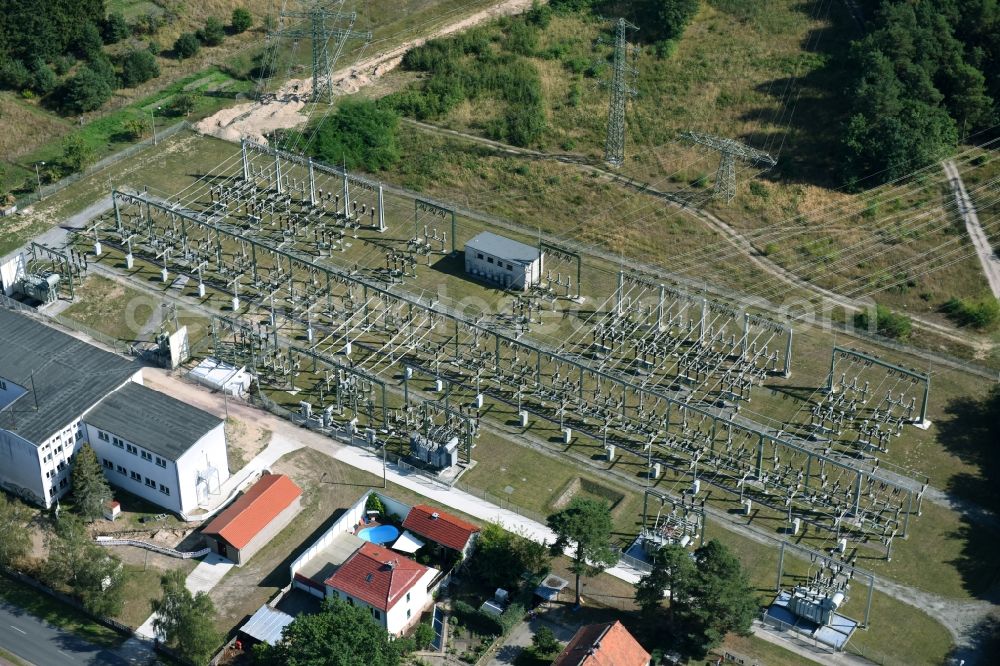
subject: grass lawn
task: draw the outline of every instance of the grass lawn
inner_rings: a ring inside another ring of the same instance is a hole
[[[147,322],[156,314],[159,307],[148,295],[117,282],[98,275],[90,275],[85,280],[82,287],[77,288],[75,303],[61,314],[92,329],[116,339],[129,341],[151,338],[146,328]]]
[[[109,194],[111,188],[127,184],[136,187],[150,185],[161,191],[172,192],[179,191],[232,155],[234,149],[232,144],[199,136],[191,132],[181,132],[155,147],[151,147],[131,157],[82,179],[12,218],[4,218],[0,223],[0,257],[5,255],[51,227],[65,222],[67,218]]]
[[[152,565],[145,566],[140,564],[126,564],[125,569],[125,602],[122,611],[114,618],[131,627],[136,628],[142,625],[152,613],[151,606],[152,601],[160,599],[162,595],[160,583],[160,578],[165,571]],[[183,560],[172,558],[171,563],[177,565],[170,568],[183,570],[186,574],[191,572],[198,564],[198,560]]]
[[[121,635],[95,622],[75,609],[60,602],[46,594],[3,575],[0,579],[0,597],[13,604],[63,630],[67,631],[104,648],[115,648],[126,640]]]

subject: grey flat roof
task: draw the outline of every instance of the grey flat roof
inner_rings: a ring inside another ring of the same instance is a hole
[[[466,243],[466,249],[471,248],[478,250],[499,258],[523,264],[530,264],[540,257],[538,248],[533,246],[486,231],[477,235]]]
[[[281,640],[283,629],[295,619],[288,614],[263,604],[239,631],[250,637],[273,646]]]
[[[0,413],[0,428],[13,432],[38,446],[89,409],[140,369],[139,365],[73,337],[24,314],[0,307],[0,376],[24,387],[29,390]]]
[[[364,544],[364,540],[349,532],[334,535],[330,543],[302,566],[298,573],[322,586],[329,577],[356,551]]]
[[[84,422],[114,434],[162,456],[175,461],[204,435],[222,422],[220,418],[167,395],[135,383],[130,383],[110,395],[85,416]]]

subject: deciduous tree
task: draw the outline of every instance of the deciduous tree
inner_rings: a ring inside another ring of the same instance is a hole
[[[174,648],[183,657],[197,663],[205,662],[222,640],[214,628],[216,611],[213,602],[207,593],[201,591],[194,595],[185,587],[186,575],[183,570],[172,570],[161,576],[162,598],[153,602],[152,607],[156,617],[153,623],[154,630],[163,637],[167,645]]]
[[[618,562],[618,553],[611,545],[612,520],[609,505],[603,501],[577,497],[573,499],[566,508],[548,517],[548,525],[558,536],[553,548],[561,550],[570,545],[576,547],[571,568],[576,577],[576,605],[581,603],[580,580],[582,575],[593,576]]]
[[[9,499],[5,493],[0,492],[0,566],[10,566],[28,554],[31,548],[31,539],[28,527],[32,517],[32,511],[17,499]]]
[[[46,578],[53,584],[66,586],[91,612],[101,615],[114,615],[120,611],[124,600],[124,574],[122,564],[119,559],[91,540],[82,521],[75,515],[64,513],[59,518],[54,533],[47,537],[48,555],[45,567]]]
[[[402,656],[397,642],[390,641],[389,636],[383,627],[375,622],[367,610],[348,604],[340,599],[326,599],[321,613],[300,615],[284,629],[281,642],[274,646],[261,644],[254,649],[258,663],[276,666],[397,666]]]

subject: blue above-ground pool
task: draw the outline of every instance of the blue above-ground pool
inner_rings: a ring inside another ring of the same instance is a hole
[[[378,545],[384,545],[397,539],[400,533],[398,529],[392,525],[378,525],[380,526],[365,528],[360,531],[357,536],[362,539]]]

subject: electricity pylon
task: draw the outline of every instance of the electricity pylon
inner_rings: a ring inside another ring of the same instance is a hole
[[[303,11],[281,11],[279,19],[308,19],[307,24],[278,30],[273,36],[295,38],[310,38],[312,43],[312,101],[317,102],[326,97],[331,105],[334,101],[333,66],[339,58],[347,39],[361,39],[367,42],[372,38],[371,32],[360,32],[352,30],[357,17],[355,12],[345,13],[341,11],[345,0],[338,0],[335,4],[335,8],[324,8],[321,0],[317,0],[311,8]],[[335,39],[335,48],[331,56],[330,39]],[[347,27],[337,27],[341,22],[347,22]]]
[[[628,74],[635,74],[635,69],[628,66],[626,62],[630,44],[626,41],[626,30],[638,30],[639,28],[621,17],[616,23],[616,37],[613,62],[613,76],[610,86],[610,95],[605,154],[605,161],[614,166],[621,166],[624,160],[625,126],[625,114],[627,97],[636,95],[636,91],[627,81]]]
[[[745,161],[764,165],[770,168],[776,166],[776,160],[766,152],[760,151],[735,140],[694,132],[682,132],[681,136],[695,143],[707,146],[720,152],[721,157],[714,188],[716,195],[724,199],[728,204],[735,197],[736,189],[735,159],[739,158]]]

